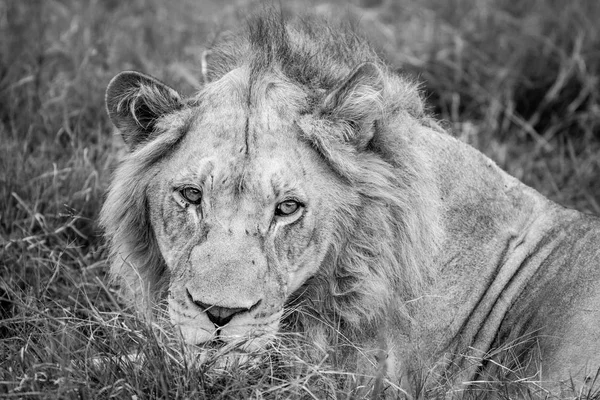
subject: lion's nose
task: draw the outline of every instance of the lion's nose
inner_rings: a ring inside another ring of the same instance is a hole
[[[249,308],[230,308],[217,306],[205,303],[198,301],[193,301],[197,306],[204,311],[205,311],[210,321],[217,326],[221,327],[227,324],[235,315],[249,310]]]
[[[189,297],[193,303],[206,313],[209,319],[212,323],[218,327],[222,327],[231,321],[234,316],[241,313],[249,311],[257,306],[260,302],[260,300],[256,303],[250,307],[226,307],[218,306],[202,302],[198,300],[194,300],[188,290]]]

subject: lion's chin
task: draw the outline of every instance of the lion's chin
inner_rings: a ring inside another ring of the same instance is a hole
[[[174,325],[178,328],[185,343],[191,345],[197,345],[208,348],[220,347],[224,346],[234,348],[238,351],[245,352],[254,352],[265,348],[272,342],[279,327],[279,318],[275,316],[270,321],[266,321],[261,324],[230,324],[218,329],[213,326],[204,326],[210,324],[202,324],[201,318],[184,320],[180,319],[172,321]]]

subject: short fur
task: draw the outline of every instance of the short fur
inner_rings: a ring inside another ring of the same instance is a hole
[[[536,258],[546,245],[543,238],[559,226],[568,231],[582,221],[584,239],[577,248],[586,264],[566,267],[578,283],[583,273],[590,278],[584,286],[592,305],[600,298],[598,241],[600,230],[598,220],[563,210],[502,172],[487,158],[444,133],[426,112],[417,84],[392,72],[377,54],[353,30],[310,20],[287,23],[277,14],[266,14],[249,21],[247,30],[210,48],[210,65],[206,67],[207,84],[194,98],[184,101],[160,82],[130,73],[116,77],[108,88],[107,103],[111,117],[132,149],[116,172],[100,217],[111,246],[111,273],[140,308],[146,311],[176,291],[177,276],[195,276],[172,266],[200,254],[228,254],[215,250],[186,250],[181,254],[166,254],[169,245],[159,246],[160,236],[177,234],[160,227],[160,214],[181,218],[193,207],[189,203],[179,211],[163,211],[155,193],[167,190],[155,180],[203,134],[212,141],[233,131],[210,120],[210,110],[245,113],[246,126],[237,133],[245,161],[236,164],[235,202],[240,200],[254,170],[246,169],[264,140],[248,124],[260,110],[270,110],[260,118],[276,122],[256,123],[263,131],[278,126],[286,131],[302,156],[298,161],[320,173],[309,178],[331,183],[326,192],[330,226],[322,232],[298,236],[312,244],[313,235],[325,235],[318,267],[276,306],[289,308],[291,329],[300,329],[326,348],[341,333],[358,345],[388,352],[390,377],[409,390],[480,377],[486,352],[503,345],[501,338],[545,329],[544,320],[523,305],[552,308],[544,271],[554,271],[547,258]],[[197,249],[211,237],[210,224],[198,220],[194,229],[186,230],[185,237],[198,238]],[[184,295],[169,300],[179,318],[187,318],[191,306]],[[565,352],[553,341],[544,356],[563,360]],[[462,355],[472,353],[477,348],[479,361],[467,366]],[[249,307],[225,299],[222,306],[253,309],[248,291]],[[596,314],[585,316],[584,330],[600,321]],[[574,365],[552,366],[552,379]],[[560,290],[571,291],[575,282],[563,277]],[[226,242],[234,227],[217,239]],[[273,326],[274,315],[260,327]],[[276,256],[266,251],[267,265]],[[266,311],[250,312],[256,320]],[[527,323],[519,322],[518,315],[527,315]],[[212,288],[229,285],[216,280]],[[288,248],[287,258],[300,249]],[[595,343],[592,332],[584,343]],[[222,298],[210,292],[211,299]]]

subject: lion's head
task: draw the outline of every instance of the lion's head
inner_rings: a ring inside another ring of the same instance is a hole
[[[256,344],[278,330],[283,315],[293,314],[298,327],[317,333],[326,331],[324,321],[336,319],[351,334],[361,332],[361,327],[375,322],[390,309],[404,312],[404,301],[418,295],[423,283],[430,278],[430,265],[438,240],[437,204],[428,179],[420,179],[422,159],[406,151],[399,129],[415,129],[428,121],[416,85],[393,74],[368,46],[350,30],[334,31],[315,23],[284,24],[278,17],[268,16],[251,21],[247,31],[211,48],[205,84],[195,96],[184,100],[177,92],[155,79],[136,72],[122,72],[109,83],[106,99],[109,116],[131,149],[116,171],[101,217],[112,251],[112,273],[132,300],[145,309],[166,301],[171,321],[180,328],[186,342],[195,343],[251,336]]]

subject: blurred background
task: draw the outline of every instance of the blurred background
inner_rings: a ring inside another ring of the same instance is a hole
[[[33,392],[68,393],[63,381],[49,379],[49,375],[73,377],[42,366],[60,364],[80,353],[94,334],[104,337],[93,325],[115,307],[114,292],[105,286],[106,257],[96,220],[110,176],[123,144],[115,135],[104,110],[104,91],[110,79],[122,70],[137,70],[159,78],[185,94],[193,94],[200,82],[200,56],[217,34],[240,26],[247,15],[260,9],[263,3],[250,0],[146,0],[0,0],[0,382],[0,394]],[[395,69],[420,81],[432,113],[456,136],[483,151],[507,171],[555,201],[588,213],[600,214],[600,2],[589,0],[376,0],[281,2],[277,3],[288,16],[307,10],[338,20],[347,20],[359,26]],[[80,389],[91,384],[88,374],[69,384]]]

